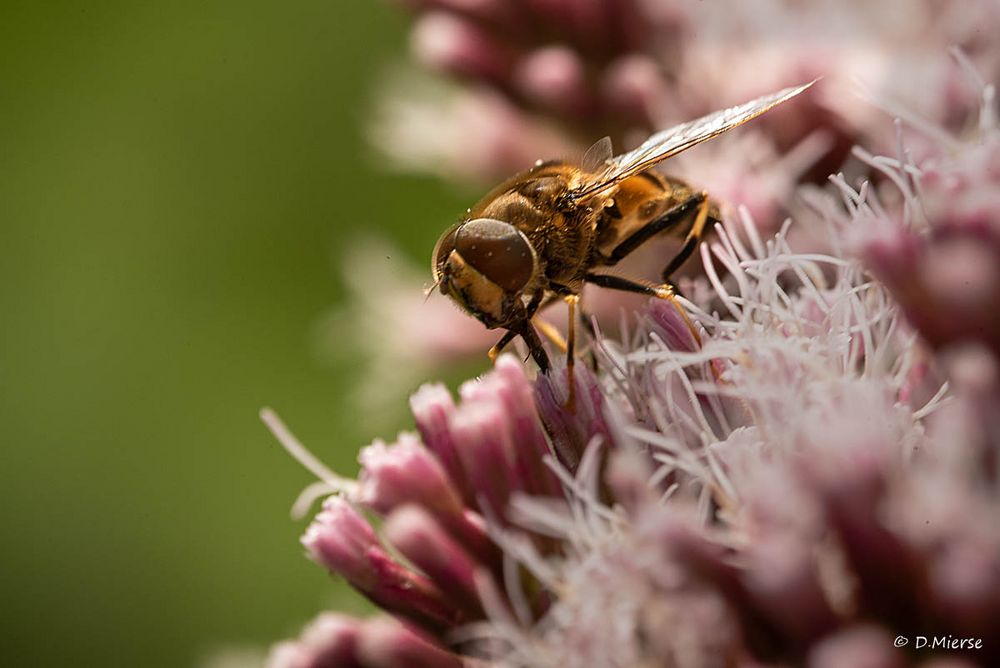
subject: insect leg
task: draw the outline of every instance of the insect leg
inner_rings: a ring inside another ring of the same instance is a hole
[[[575,412],[575,382],[574,373],[575,357],[576,307],[580,299],[579,295],[571,295],[564,298],[568,307],[568,338],[566,354],[568,393],[568,398],[566,408],[571,412]]]
[[[516,331],[512,330],[507,330],[500,340],[488,351],[488,356],[492,364],[494,364],[505,346],[507,345],[518,335]]]
[[[534,360],[543,374],[547,374],[550,368],[550,364],[548,356],[536,332],[531,324],[530,320],[524,320],[517,332],[527,344],[531,356]]]
[[[535,327],[554,345],[562,352],[566,352],[568,347],[567,341],[563,337],[557,328],[547,321],[537,316],[532,322]]]
[[[544,291],[539,291],[534,294],[525,308],[523,320],[516,322],[508,329],[497,343],[488,352],[489,360],[494,364],[502,351],[516,336],[521,335],[531,349],[531,343],[523,332],[529,329],[537,342],[537,336],[531,326],[530,322],[539,309],[557,299],[553,294],[543,301]],[[554,344],[565,350],[565,342],[560,346],[561,337],[558,332],[547,323],[541,322],[539,326],[547,336],[551,337],[546,328],[550,329],[557,339],[552,339]],[[548,359],[539,342],[538,346],[547,365]],[[532,355],[541,366],[538,354],[532,349]]]
[[[584,307],[581,300],[577,305],[580,323],[586,331],[591,342],[596,341],[597,335],[593,318],[591,312]],[[592,347],[587,356],[589,365],[593,371],[597,372],[597,360],[596,355]]]
[[[672,275],[690,256],[700,242],[706,223],[710,219],[709,214],[710,205],[706,195],[703,191],[700,195],[701,199],[699,204],[694,223],[685,240],[684,245],[663,271],[662,275],[664,282],[669,283]]]
[[[550,293],[537,304],[534,298],[528,308],[528,315],[532,320],[535,327],[554,345],[562,352],[565,352],[567,348],[567,343],[558,330],[553,325],[536,314],[538,311],[542,310],[549,305],[560,299],[560,294]]]
[[[670,284],[665,284],[658,286],[653,286],[634,281],[618,276],[603,274],[587,273],[584,280],[600,287],[636,293],[658,298],[669,300],[681,316],[695,340],[700,343],[700,336],[685,311],[676,300],[674,290]]]
[[[528,347],[530,354],[543,374],[548,372],[550,365],[548,356],[531,322],[533,317],[543,303],[544,291],[540,290],[533,294],[529,303],[525,308],[523,320],[514,323],[508,333],[514,335],[520,335]],[[507,338],[506,334],[501,341]]]
[[[673,291],[669,285],[659,286],[654,286],[630,280],[616,275],[592,273],[587,273],[584,278],[586,282],[605,288],[636,293],[658,298],[669,299],[673,298]]]
[[[612,263],[616,263],[631,253],[655,235],[681,223],[694,211],[704,208],[707,214],[708,201],[705,192],[700,192],[671,208],[658,218],[647,223],[633,233],[612,250],[608,258]]]
[[[508,330],[496,345],[488,351],[489,358],[494,365],[503,348],[507,345],[517,336],[521,336],[527,345],[531,356],[538,365],[542,373],[547,373],[550,365],[548,356],[538,336],[528,319],[522,323],[515,325],[516,329]]]

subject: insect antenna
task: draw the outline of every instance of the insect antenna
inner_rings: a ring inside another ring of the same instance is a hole
[[[439,288],[442,279],[438,278],[432,285],[424,290],[424,304],[428,300],[431,295]]]

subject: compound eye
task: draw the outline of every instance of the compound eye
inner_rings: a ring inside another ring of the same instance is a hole
[[[454,247],[466,263],[508,293],[520,292],[528,283],[535,273],[535,255],[527,238],[511,224],[498,220],[485,218],[470,221],[460,226],[454,237]]]

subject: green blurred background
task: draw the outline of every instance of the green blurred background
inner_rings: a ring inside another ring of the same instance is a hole
[[[433,181],[387,175],[367,151],[362,132],[380,72],[405,54],[405,18],[377,0],[81,2],[5,2],[0,5],[0,359],[2,597],[0,665],[9,666],[189,666],[227,645],[261,647],[294,632],[319,609],[336,604],[358,612],[365,606],[303,558],[297,539],[303,525],[289,520],[290,502],[311,477],[283,452],[257,420],[258,408],[272,404],[314,452],[343,472],[353,472],[357,448],[385,429],[360,417],[346,398],[358,368],[320,364],[309,340],[317,322],[344,293],[334,260],[355,234],[381,227],[412,257],[421,259],[463,200]]]

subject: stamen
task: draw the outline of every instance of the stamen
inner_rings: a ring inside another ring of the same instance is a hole
[[[353,495],[356,491],[358,486],[356,481],[341,477],[332,471],[308,450],[292,433],[272,409],[266,407],[260,410],[260,418],[279,442],[289,454],[324,483],[333,492],[339,492],[349,496]]]

